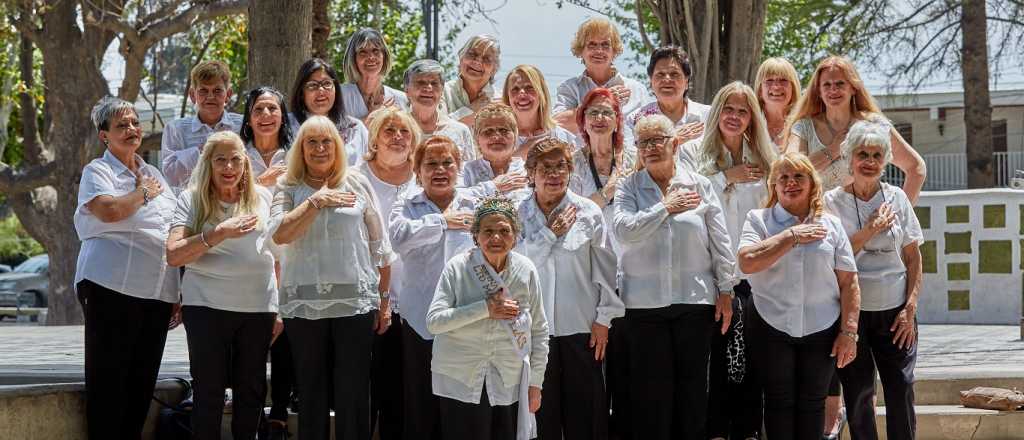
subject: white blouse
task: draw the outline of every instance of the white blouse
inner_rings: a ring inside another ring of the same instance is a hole
[[[459,183],[457,186],[471,189],[475,192],[483,196],[492,196],[498,194],[497,186],[492,182],[496,176],[490,163],[486,158],[481,158],[468,162],[464,163],[462,171],[459,177]],[[519,174],[526,175],[525,162],[522,158],[517,157],[513,157],[510,163],[506,174]],[[518,201],[524,200],[532,191],[527,186],[521,189],[513,191],[506,195],[512,199]]]
[[[160,153],[161,161],[161,169],[171,187],[176,194],[186,186],[194,168],[198,162],[202,148],[209,136],[217,132],[224,131],[238,132],[243,119],[243,115],[225,111],[218,122],[211,126],[205,124],[196,116],[190,116],[176,119],[168,123],[163,127]]]
[[[539,135],[533,136],[528,136],[518,135],[515,146],[517,149],[525,143],[537,140],[547,137],[553,137],[571,145],[571,151],[579,150],[581,146],[581,140],[574,134],[559,126],[557,126],[553,129],[545,132]]]
[[[364,175],[368,180],[377,198],[380,208],[383,224],[387,225],[389,215],[396,200],[407,191],[413,191],[419,187],[415,181],[415,175],[411,176],[409,180],[399,185],[393,185],[378,178],[372,171],[368,162],[362,162],[355,169]],[[397,257],[391,264],[391,269],[389,289],[391,295],[390,308],[395,312],[400,313],[400,297],[402,278],[401,273],[404,267],[401,253],[397,252]]]
[[[364,119],[370,114],[362,95],[357,85],[352,83],[346,83],[341,85],[340,91],[344,108],[346,114],[360,120]],[[393,99],[396,106],[403,110],[408,110],[409,106],[408,99],[404,92],[398,90],[385,85],[383,87],[385,100],[389,99]]]
[[[389,218],[389,233],[393,248],[401,257],[403,269],[398,276],[402,303],[402,318],[425,340],[433,340],[433,335],[427,330],[426,315],[442,270],[451,258],[472,248],[474,244],[469,230],[448,230],[443,213],[426,195],[420,188],[403,194],[393,206]],[[473,212],[479,199],[466,189],[457,188],[448,209],[455,212],[462,211]]]
[[[444,83],[443,95],[439,108],[439,112],[447,115],[455,120],[459,120],[473,113],[468,94],[463,86],[461,75]],[[481,95],[486,96],[488,101],[492,101],[500,96],[499,92],[494,88],[492,83],[488,83],[481,89]]]
[[[569,185],[569,190],[581,196],[588,197],[598,190],[598,186],[591,168],[589,153],[589,149],[583,148],[574,152],[572,156],[573,162],[573,173],[570,178]],[[616,256],[621,255],[621,246],[613,233],[614,205],[609,201],[602,210],[606,231],[606,238]],[[636,157],[636,150],[624,146],[622,157],[622,163],[615,163],[614,170],[620,169],[631,171],[635,169]],[[610,176],[604,175],[597,176],[602,186],[606,185]]]
[[[764,206],[769,194],[765,177],[756,182],[728,183],[724,171],[718,171],[715,165],[701,164],[702,139],[688,141],[680,150],[683,167],[698,173],[706,175],[711,182],[722,206],[729,235],[733,254],[737,254],[743,226],[749,211]],[[753,154],[748,144],[744,141],[742,147],[744,164],[753,162]],[[734,167],[731,154],[726,154],[726,169]],[[745,275],[740,272],[737,267],[736,276],[745,279]]]
[[[861,297],[861,311],[883,311],[897,308],[904,304],[907,298],[906,283],[906,267],[902,258],[903,247],[915,243],[921,244],[924,240],[920,225],[909,199],[900,188],[881,182],[881,190],[869,201],[861,201],[840,187],[826,193],[824,197],[827,209],[840,219],[847,235],[852,236],[865,226],[872,215],[884,203],[888,203],[896,214],[896,220],[888,230],[870,239],[856,255],[856,261]]]
[[[459,149],[461,157],[462,163],[467,163],[480,157],[472,131],[467,125],[454,119],[450,118],[439,112],[436,130],[430,133],[424,132],[424,139],[433,135],[442,135],[447,137],[453,141]]]
[[[848,238],[838,218],[825,212],[818,218],[809,221],[827,227],[826,238],[811,243],[798,245],[791,249],[770,267],[760,272],[748,275],[755,306],[759,315],[774,328],[794,337],[802,337],[827,329],[835,323],[840,314],[840,292],[835,271],[857,272],[856,264]],[[777,203],[773,207],[752,210],[748,213],[741,237],[740,248],[756,245],[796,224],[798,219]]]
[[[135,156],[141,174],[158,179],[164,190],[130,216],[117,222],[102,222],[85,205],[99,196],[119,197],[135,191],[136,176],[107,149],[101,157],[93,160],[83,168],[78,195],[78,205],[73,217],[75,228],[82,243],[77,261],[74,284],[86,279],[106,288],[131,297],[177,303],[179,299],[179,282],[178,271],[166,263],[166,241],[175,206],[174,194],[161,174],[154,166],[146,164],[140,156]]]
[[[518,387],[523,366],[522,360],[517,354],[504,323],[489,317],[485,294],[471,272],[470,252],[463,252],[451,258],[443,270],[427,314],[427,328],[434,335],[431,368],[434,394],[472,404],[479,404],[482,390],[486,381],[491,405],[509,405],[518,401]],[[542,388],[548,353],[548,323],[543,309],[540,282],[536,268],[528,258],[513,251],[508,254],[506,268],[499,274],[508,289],[508,295],[517,301],[521,310],[525,309],[531,316],[530,386]]]
[[[348,166],[354,166],[361,162],[367,151],[369,134],[365,125],[358,119],[345,115],[347,116],[343,116],[337,127],[344,143],[344,149],[348,162]],[[297,138],[301,125],[295,117],[293,113],[289,113],[288,119],[293,135]]]
[[[266,233],[270,215],[270,208],[273,197],[268,189],[257,185],[259,204],[257,211],[259,221],[255,230],[241,237],[227,239],[208,250],[195,261],[188,264],[181,282],[182,305],[201,306],[235,312],[276,312],[278,308],[277,278],[274,272],[274,263],[277,247]],[[199,232],[191,230],[197,215],[193,190],[185,190],[178,196],[177,207],[170,228],[184,226],[189,235]],[[220,221],[209,221],[201,227],[203,231],[212,231]],[[234,211],[235,204],[220,203],[220,207],[229,213]]]
[[[576,220],[571,229],[559,238],[547,226],[547,219],[537,204],[536,197],[531,197],[520,203],[518,211],[522,229],[517,250],[530,258],[537,268],[543,296],[543,301],[551,336],[565,336],[583,333],[590,333],[592,324],[597,323],[610,328],[612,318],[624,316],[625,307],[615,291],[616,258],[611,249],[606,246],[605,227],[601,211],[593,201],[568,191],[553,212],[557,213],[571,205],[577,207]]]
[[[283,248],[280,312],[281,317],[315,319],[354,316],[378,309],[380,301],[378,287],[380,277],[377,268],[390,265],[397,257],[392,251],[376,197],[366,178],[359,172],[346,173],[338,189],[353,192],[358,196],[354,207],[323,208],[304,234]],[[271,214],[270,237],[277,230],[286,214],[318,190],[304,184],[290,186],[283,186],[275,196]]]
[[[588,93],[592,90],[599,87],[608,88],[619,85],[624,85],[630,92],[630,99],[625,103],[621,104],[622,115],[627,115],[651,101],[652,98],[646,86],[640,82],[624,76],[617,72],[607,81],[603,84],[597,84],[585,71],[578,76],[567,79],[558,86],[556,100],[552,110],[554,114],[577,108]]]
[[[624,138],[631,147],[635,147],[634,143],[635,137],[635,124],[643,117],[655,114],[659,114],[664,115],[657,101],[655,100],[628,114],[624,119]],[[698,122],[706,123],[710,112],[710,106],[690,100],[689,98],[685,98],[687,102],[686,112],[680,120],[674,123],[674,129],[678,129],[687,124]],[[697,141],[702,140],[703,136],[697,138]],[[705,132],[710,128],[705,127]]]
[[[622,296],[627,308],[657,308],[677,304],[700,304],[715,305],[718,293],[731,291],[738,282],[735,275],[735,260],[721,207],[711,182],[706,178],[678,166],[668,188],[687,188],[698,193],[703,198],[698,208],[671,215],[663,203],[663,193],[646,168],[623,179],[617,188],[614,203],[614,227],[617,238],[623,246],[617,273]]]

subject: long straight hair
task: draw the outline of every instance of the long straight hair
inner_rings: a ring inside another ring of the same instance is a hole
[[[787,139],[783,142],[784,146],[792,134],[792,128],[795,123],[803,118],[812,117],[825,112],[825,105],[820,92],[820,79],[823,71],[834,69],[840,70],[853,89],[853,95],[850,103],[852,116],[856,119],[866,119],[874,114],[881,115],[881,111],[877,103],[865,87],[864,83],[852,62],[844,57],[832,55],[826,58],[819,63],[805,88],[805,92],[795,104],[787,120],[785,131]]]
[[[243,143],[239,136],[232,132],[223,131],[212,134],[207,140],[203,147],[202,153],[189,181],[187,188],[192,191],[193,203],[196,213],[190,226],[189,232],[194,233],[202,231],[202,227],[208,222],[219,222],[232,216],[253,214],[257,211],[259,202],[253,170]],[[240,198],[232,211],[228,212],[222,208],[216,194],[217,190],[212,183],[213,173],[213,155],[218,148],[224,146],[231,147],[231,151],[240,155],[243,162],[243,171],[238,183],[239,187]]]
[[[506,78],[503,89],[502,101],[505,105],[512,106],[509,91],[512,79],[516,76],[521,76],[527,80],[536,90],[538,95],[538,115],[540,124],[547,130],[551,130],[555,128],[556,124],[551,115],[550,101],[551,102],[549,90],[543,75],[537,67],[530,65],[523,64],[516,67],[510,71]]]
[[[701,150],[697,162],[697,171],[705,175],[710,175],[725,170],[728,165],[728,152],[719,128],[722,110],[730,97],[738,95],[742,97],[749,108],[751,117],[743,137],[753,153],[753,164],[765,168],[774,161],[777,156],[775,147],[768,132],[765,118],[753,89],[739,81],[735,81],[726,85],[719,90],[714,97],[706,124],[710,132],[704,136],[701,146]]]

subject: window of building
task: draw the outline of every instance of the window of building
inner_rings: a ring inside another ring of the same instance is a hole
[[[912,124],[908,123],[898,123],[893,126],[902,137],[909,145],[913,145],[913,129]]]
[[[1002,119],[1000,120],[993,120],[991,125],[992,129],[992,142],[993,152],[1007,152],[1007,120]]]

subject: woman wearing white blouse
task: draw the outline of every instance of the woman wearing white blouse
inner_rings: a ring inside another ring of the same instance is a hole
[[[178,305],[178,271],[168,266],[164,250],[169,224],[174,211],[174,197],[158,169],[148,164],[137,154],[143,135],[136,110],[131,103],[115,98],[103,98],[92,108],[91,119],[106,150],[101,157],[91,161],[82,171],[74,222],[81,244],[75,272],[75,288],[85,314],[84,346],[85,351],[86,415],[89,439],[139,438],[142,432],[160,365],[168,329],[178,325],[171,312]]]
[[[469,190],[455,187],[461,160],[458,147],[451,139],[435,135],[417,146],[413,158],[416,180],[423,189],[402,193],[392,208],[389,223],[390,238],[395,251],[401,255],[403,270],[396,274],[402,286],[402,381],[404,389],[404,438],[411,440],[441,440],[441,421],[437,397],[432,392],[430,367],[433,335],[427,330],[426,315],[442,270],[449,259],[471,248],[473,244],[469,231],[477,199]]]
[[[348,165],[356,165],[366,151],[368,142],[368,132],[362,121],[350,115],[348,110],[345,106],[337,73],[330,64],[318,58],[311,58],[301,65],[291,92],[291,111],[288,115],[292,133],[297,133],[301,124],[313,116],[324,116],[334,122],[344,143],[343,147]]]
[[[558,126],[551,116],[550,105],[551,100],[547,85],[543,75],[537,67],[530,65],[519,65],[510,71],[505,80],[502,97],[502,102],[512,108],[515,114],[518,134],[514,156],[525,159],[533,144],[544,138],[553,137],[574,145],[576,141],[576,136],[562,127]]]
[[[623,248],[618,267],[619,289],[627,310],[632,413],[631,430],[635,439],[705,438],[708,358],[713,331],[725,332],[729,328],[732,312],[732,290],[736,282],[734,257],[722,210],[712,184],[707,178],[679,166],[672,122],[662,115],[653,115],[639,120],[637,130],[640,169],[622,180],[616,191],[614,225],[616,236]]]
[[[861,297],[861,310],[858,329],[860,342],[856,359],[838,373],[842,381],[851,435],[856,439],[878,439],[874,404],[876,367],[881,380],[886,399],[886,437],[890,439],[913,439],[916,431],[913,388],[917,333],[916,312],[921,283],[922,266],[919,246],[923,239],[921,228],[908,198],[901,189],[880,181],[886,164],[892,156],[888,126],[859,120],[852,125],[842,146],[843,155],[849,159],[853,184],[825,193],[826,205],[830,212],[839,217],[856,256]]]
[[[481,158],[467,161],[462,170],[459,186],[472,188],[479,193],[489,195],[504,194],[514,198],[524,198],[528,190],[524,190],[528,182],[525,172],[523,159],[514,156],[515,148],[514,144],[518,131],[513,110],[508,105],[494,103],[487,105],[478,111],[474,126],[474,131]]]
[[[362,174],[348,171],[340,137],[332,121],[324,117],[311,117],[300,129],[288,157],[288,170],[272,207],[271,231],[274,242],[286,246],[283,253],[280,310],[293,349],[300,400],[299,435],[303,438],[326,439],[328,435],[328,399],[333,394],[336,439],[369,439],[369,374],[374,330],[380,335],[387,330],[391,318],[388,294],[391,262],[396,258],[384,229],[378,203],[369,182]]]
[[[472,125],[477,111],[499,96],[493,86],[494,78],[500,67],[500,45],[497,37],[487,34],[481,34],[470,37],[458,52],[458,76],[444,84],[443,99],[440,104],[440,112],[453,119],[468,125]]]
[[[693,169],[709,178],[722,206],[733,254],[737,251],[743,224],[749,211],[762,206],[767,197],[764,172],[777,156],[766,129],[766,123],[752,89],[740,82],[733,82],[720,89],[714,98],[708,118],[709,132],[700,140],[691,141],[684,146],[684,163],[692,163]],[[752,376],[757,367],[746,364],[747,352],[735,350],[741,346],[744,309],[749,309],[750,286],[742,274],[736,273],[741,280],[734,288],[737,297],[733,302],[735,313],[733,325],[725,335],[714,335],[711,357],[708,418],[708,436],[713,439],[735,438],[740,439],[758,438],[762,423],[761,389]]]
[[[399,196],[416,185],[414,180],[412,158],[414,146],[419,144],[421,135],[418,126],[408,113],[396,107],[382,107],[368,116],[371,143],[368,152],[356,169],[366,177],[372,187],[380,207],[382,218],[386,224],[392,205]],[[401,285],[402,261],[400,257],[391,263],[390,303],[393,314],[392,324],[384,334],[375,337],[371,370],[371,427],[378,418],[381,440],[401,439],[402,435],[403,416],[401,364],[401,318],[399,314]]]
[[[646,116],[657,114],[666,116],[673,124],[673,135],[677,143],[682,144],[702,137],[710,106],[691,100],[688,96],[692,68],[688,54],[678,46],[671,45],[657,48],[651,54],[647,68],[651,88],[654,92],[656,100],[646,104],[627,116],[625,123],[628,138],[632,137],[637,121]]]
[[[821,181],[809,159],[801,154],[791,152],[783,155],[772,164],[768,180],[772,188],[765,208],[750,211],[744,225],[737,259],[751,286],[753,303],[747,322],[746,334],[756,371],[765,393],[765,425],[768,438],[804,440],[821,439],[824,425],[824,402],[835,367],[845,368],[856,356],[858,318],[860,298],[857,280],[857,270],[850,244],[839,220],[832,215],[823,212]]]
[[[527,157],[527,169],[534,195],[519,204],[518,213],[523,226],[519,248],[537,267],[550,334],[548,363],[544,383],[547,398],[538,413],[538,439],[607,439],[609,426],[602,366],[612,319],[624,316],[624,306],[615,291],[615,257],[604,236],[606,230],[601,210],[591,201],[567,190],[572,168],[571,155],[572,145],[554,138],[546,138],[533,145]]]
[[[471,230],[476,247],[452,258],[443,270],[427,314],[427,329],[435,335],[431,365],[433,393],[440,396],[442,432],[446,440],[527,440],[537,436],[533,414],[541,407],[541,391],[547,362],[549,329],[544,311],[540,283],[536,268],[527,257],[512,251],[520,229],[514,203],[507,198],[496,197],[481,201],[475,212]]]
[[[232,435],[236,438],[253,438],[257,431],[266,393],[266,356],[274,334],[281,329],[275,325],[278,303],[277,279],[274,272],[274,248],[266,235],[272,197],[269,190],[255,183],[254,173],[240,138],[232,132],[219,132],[209,137],[187,188],[180,195],[167,242],[167,259],[172,266],[186,266],[182,282],[182,316],[187,334],[191,374],[194,380],[194,409],[191,420],[194,439],[220,439],[224,389],[233,389]]]
[[[377,29],[363,28],[352,34],[348,41],[345,53],[343,69],[347,82],[341,86],[341,94],[345,108],[352,117],[362,120],[368,125],[367,115],[382,107],[396,106],[404,110],[408,108],[408,100],[403,92],[385,85],[383,81],[391,71],[393,59],[385,39]]]
[[[405,91],[410,103],[409,111],[421,130],[424,136],[443,135],[455,141],[459,146],[464,160],[472,160],[478,156],[473,141],[472,132],[467,125],[450,116],[439,106],[442,102],[442,88],[444,73],[444,69],[437,61],[429,59],[422,59],[414,62],[407,68],[404,74],[404,81]],[[489,102],[490,98],[485,99]]]

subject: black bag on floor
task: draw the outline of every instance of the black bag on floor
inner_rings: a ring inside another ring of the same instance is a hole
[[[164,401],[154,395],[153,400],[157,402],[161,407],[155,431],[155,436],[156,440],[190,440],[192,435],[191,426],[191,416],[193,407],[192,394],[193,396],[191,382],[182,378],[172,378],[182,385],[184,389],[181,401],[176,404],[172,404]]]

